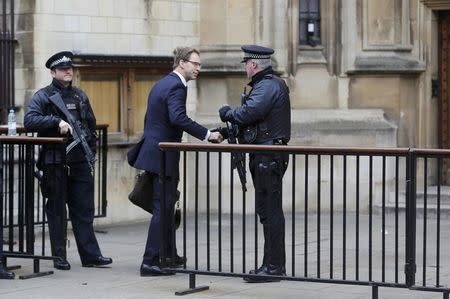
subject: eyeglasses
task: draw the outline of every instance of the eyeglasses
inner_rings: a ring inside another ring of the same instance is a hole
[[[184,61],[189,62],[191,63],[195,66],[200,68],[201,67],[201,63],[193,61],[187,60]]]

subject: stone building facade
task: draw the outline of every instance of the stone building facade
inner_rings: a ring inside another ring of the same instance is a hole
[[[199,81],[189,83],[188,114],[201,123],[213,128],[220,123],[216,110],[224,103],[238,105],[242,90],[248,80],[240,63],[240,45],[255,43],[275,48],[274,63],[276,71],[286,80],[291,90],[293,133],[291,144],[320,146],[419,147],[446,147],[445,115],[440,114],[447,103],[444,92],[448,88],[439,70],[446,60],[446,26],[450,8],[450,1],[413,0],[145,0],[16,0],[16,105],[21,107],[19,120],[33,93],[50,82],[50,76],[44,65],[47,58],[56,51],[70,50],[76,53],[77,72],[75,82],[88,92],[99,122],[110,124],[110,142],[108,168],[108,218],[100,220],[108,223],[146,218],[145,214],[130,206],[127,199],[136,171],[127,166],[125,152],[141,135],[147,92],[156,80],[171,69],[170,55],[177,45],[191,45],[201,49],[202,71]]]

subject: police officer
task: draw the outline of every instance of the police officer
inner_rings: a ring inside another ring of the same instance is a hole
[[[77,246],[83,268],[112,264],[112,258],[102,256],[93,228],[94,210],[94,177],[86,157],[86,151],[79,142],[66,156],[67,170],[67,175],[61,171],[61,158],[55,150],[49,147],[43,147],[38,160],[38,168],[43,170],[42,187],[43,193],[48,199],[46,206],[46,212],[48,220],[52,254],[61,258],[54,261],[54,268],[68,271],[71,267],[66,258],[65,238],[63,233],[65,229],[65,207],[57,204],[61,198],[61,194],[66,193],[67,204]],[[24,119],[24,125],[28,130],[37,131],[39,136],[52,137],[70,136],[73,130],[69,117],[79,123],[85,135],[91,151],[95,154],[96,146],[96,120],[87,96],[82,90],[72,86],[73,70],[72,64],[73,54],[67,51],[63,51],[55,54],[48,59],[45,65],[48,68],[53,79],[51,84],[37,91],[33,96]],[[69,138],[68,145],[74,140]],[[64,189],[64,177],[67,183]]]
[[[252,80],[248,84],[251,88],[249,94],[244,96],[242,106],[232,109],[227,105],[220,107],[219,113],[222,121],[237,124],[239,128],[239,142],[247,144],[274,145],[286,145],[290,139],[291,126],[290,119],[290,105],[289,90],[285,82],[274,74],[271,64],[271,55],[275,53],[273,49],[255,45],[245,45],[241,47],[244,54],[243,61],[248,78]],[[250,271],[251,274],[285,276],[285,220],[282,208],[282,179],[288,165],[288,156],[284,154],[250,154],[250,161],[249,165],[255,189],[256,212],[263,226],[264,236],[264,256],[262,266],[258,269]],[[247,277],[243,279],[249,282],[259,282],[280,281],[275,278],[260,277],[252,278]]]

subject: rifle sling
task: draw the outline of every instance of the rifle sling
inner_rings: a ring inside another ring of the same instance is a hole
[[[85,154],[86,159],[90,164],[91,162],[88,157],[93,157],[93,153],[92,152],[87,144],[83,144],[81,141],[81,129],[72,115],[67,109],[59,93],[54,93],[53,95],[49,97],[49,99],[66,117],[74,132],[78,135],[80,135],[76,140],[69,145],[66,150],[67,153],[77,144],[81,142],[82,143],[82,147]],[[74,142],[78,142],[75,145]],[[77,132],[78,129],[80,132]]]

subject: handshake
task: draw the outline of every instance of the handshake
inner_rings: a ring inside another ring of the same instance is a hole
[[[209,142],[214,143],[220,143],[225,139],[223,138],[227,139],[229,134],[227,128],[219,128],[211,129],[211,133],[208,139]],[[219,114],[222,121],[226,122],[230,120],[230,115],[226,115],[231,111],[231,109],[229,105],[223,105],[219,110]]]

